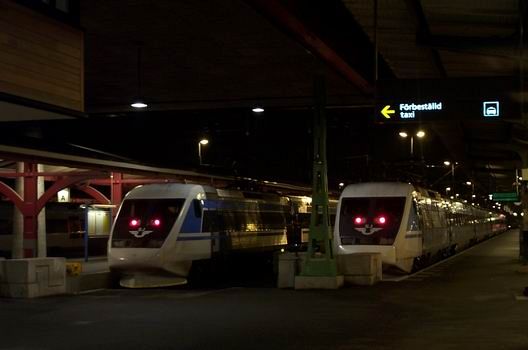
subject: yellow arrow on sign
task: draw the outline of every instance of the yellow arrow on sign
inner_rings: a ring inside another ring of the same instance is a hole
[[[390,109],[390,105],[386,105],[381,111],[381,113],[386,119],[390,119],[391,117],[390,115],[395,113],[395,110]]]

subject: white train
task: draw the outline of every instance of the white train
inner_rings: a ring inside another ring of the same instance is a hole
[[[505,216],[499,213],[486,210],[456,201],[451,201],[443,198],[436,192],[403,183],[390,183],[362,183],[347,186],[342,193],[338,205],[336,223],[334,229],[334,240],[337,254],[348,254],[364,252],[374,252],[381,253],[384,269],[394,267],[407,273],[429,263],[439,256],[448,255],[506,229]]]
[[[308,197],[287,197],[270,194],[223,190],[201,185],[177,184],[151,184],[137,187],[127,194],[118,212],[109,241],[108,254],[110,269],[120,275],[120,284],[125,287],[152,287],[185,284],[192,264],[209,260],[226,252],[239,251],[276,251],[286,246],[289,230],[297,231],[296,236],[302,236],[304,217],[310,214],[304,208]],[[296,238],[297,243],[302,239]]]

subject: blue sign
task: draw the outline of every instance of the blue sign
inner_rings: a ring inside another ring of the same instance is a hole
[[[483,102],[483,108],[482,112],[484,117],[499,117],[500,115],[500,111],[499,107],[500,105],[499,101],[486,101],[488,102]]]

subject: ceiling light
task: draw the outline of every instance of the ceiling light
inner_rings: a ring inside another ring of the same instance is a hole
[[[137,101],[133,103],[130,106],[134,108],[144,108],[148,107],[148,104],[145,103],[141,101]]]
[[[141,65],[141,61],[142,47],[139,45],[137,48],[137,91],[135,97],[135,101],[133,101],[130,105],[131,107],[140,109],[148,107],[148,105],[143,101],[142,100],[142,82]]]
[[[260,113],[264,112],[264,109],[260,107],[256,107],[251,110],[256,113]]]

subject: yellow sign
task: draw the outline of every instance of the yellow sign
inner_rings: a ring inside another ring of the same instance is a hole
[[[395,110],[391,109],[390,110],[390,105],[386,105],[381,111],[381,113],[386,119],[390,119],[391,117],[390,115],[395,113]]]

